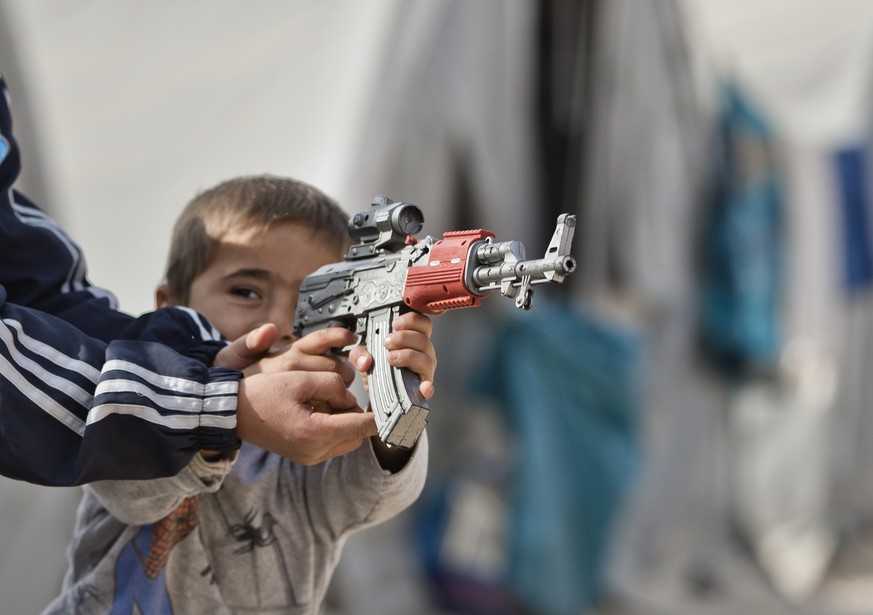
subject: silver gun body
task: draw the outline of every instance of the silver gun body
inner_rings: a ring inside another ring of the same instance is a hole
[[[365,260],[347,261],[324,266],[306,278],[301,284],[296,317],[295,334],[302,335],[321,328],[341,326],[357,332],[373,358],[373,367],[366,380],[371,410],[375,416],[380,438],[391,446],[411,448],[426,425],[429,407],[419,390],[420,380],[416,374],[407,369],[392,368],[388,363],[387,351],[384,346],[385,339],[392,330],[392,324],[403,308],[403,292],[408,267],[421,257],[421,249],[413,245],[400,251],[371,257]]]
[[[440,309],[417,304],[412,297],[408,276],[413,267],[418,272],[436,272],[440,283],[452,276],[462,282],[460,296],[469,301],[452,307],[473,307],[493,290],[500,290],[502,295],[515,298],[517,307],[527,309],[531,308],[532,286],[544,283],[561,283],[577,264],[569,252],[575,225],[575,216],[561,215],[544,259],[524,260],[524,246],[517,241],[495,243],[489,238],[471,243],[462,263],[458,256],[449,263],[442,263],[432,255],[439,252],[439,243],[453,240],[448,233],[440,240],[429,237],[393,251],[372,249],[368,246],[354,246],[345,261],[324,266],[305,278],[300,288],[294,328],[295,335],[302,336],[317,329],[339,326],[355,331],[375,360],[368,376],[368,391],[370,407],[375,417],[381,439],[389,445],[409,448],[414,445],[426,425],[430,409],[419,389],[419,376],[407,369],[390,367],[383,341],[391,333],[393,320],[402,313],[412,310],[431,315],[441,314],[446,308],[439,301]],[[439,267],[445,267],[446,274],[440,274]]]

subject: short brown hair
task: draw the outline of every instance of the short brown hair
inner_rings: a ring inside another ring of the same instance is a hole
[[[198,194],[188,203],[174,226],[165,275],[165,282],[169,296],[176,302],[187,303],[191,285],[195,278],[210,264],[216,245],[231,231],[244,229],[255,232],[266,229],[273,222],[284,219],[302,220],[311,226],[313,233],[323,241],[336,246],[338,252],[344,251],[350,243],[347,215],[337,203],[317,189],[305,183],[292,179],[267,175],[233,178]]]

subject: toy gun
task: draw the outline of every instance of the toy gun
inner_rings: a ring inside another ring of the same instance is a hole
[[[428,404],[419,392],[420,378],[409,369],[389,367],[384,341],[397,315],[413,310],[428,315],[438,315],[448,310],[475,307],[494,290],[515,299],[516,306],[525,310],[531,307],[533,286],[544,283],[561,283],[567,275],[575,270],[576,262],[569,252],[575,226],[575,215],[563,214],[558,217],[557,226],[543,259],[525,260],[524,246],[518,241],[494,242],[495,234],[483,229],[446,232],[440,240],[429,236],[420,241],[413,237],[423,228],[423,212],[413,204],[393,201],[386,196],[376,196],[368,210],[350,217],[349,228],[354,244],[343,262],[323,266],[305,278],[301,284],[293,333],[299,337],[321,328],[343,326],[358,333],[373,357],[374,363],[368,378],[368,394],[381,439],[389,445],[410,448],[424,429],[429,411]]]

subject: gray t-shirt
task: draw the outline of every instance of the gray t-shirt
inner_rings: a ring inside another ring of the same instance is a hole
[[[302,466],[244,442],[236,462],[206,463],[199,455],[176,477],[145,481],[103,481],[85,487],[68,556],[70,563],[61,595],[48,606],[43,615],[82,613],[131,613],[188,615],[244,613],[317,614],[346,539],[352,532],[383,522],[411,505],[419,495],[426,479],[428,446],[426,434],[422,435],[405,467],[395,475],[380,468],[369,441],[352,453],[314,466]]]

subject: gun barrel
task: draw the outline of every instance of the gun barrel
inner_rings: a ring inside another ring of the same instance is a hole
[[[562,276],[573,272],[576,267],[576,259],[569,255],[561,255],[554,257],[488,266],[477,267],[474,271],[471,279],[476,286],[476,292],[483,292],[499,288],[501,283],[507,280],[514,280],[519,281],[523,278],[529,276],[532,284],[544,283],[551,281],[546,274],[554,273]]]
[[[475,253],[476,262],[482,265],[499,265],[507,261],[521,261],[525,260],[524,247],[519,241],[511,241],[495,243],[488,241],[478,243]]]

